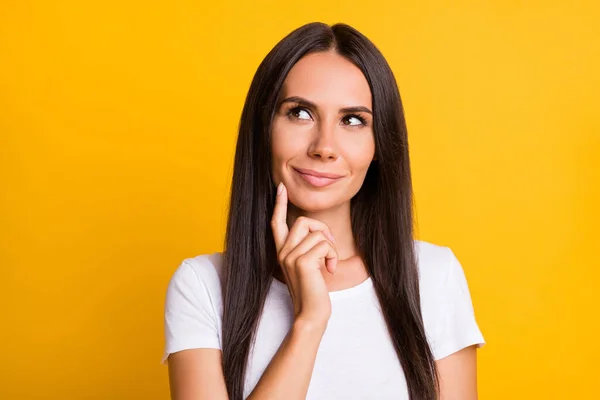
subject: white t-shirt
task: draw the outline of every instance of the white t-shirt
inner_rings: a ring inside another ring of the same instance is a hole
[[[409,399],[404,374],[389,336],[374,289],[372,280],[369,278],[355,287],[330,293],[332,312],[318,351],[306,399]],[[462,267],[451,249],[422,241],[415,241],[418,260],[422,314],[426,335],[436,361],[470,345],[482,346],[486,343],[476,322],[467,282]],[[165,363],[169,354],[190,348],[222,348],[222,253],[212,253],[185,259],[174,273],[167,289],[165,311],[165,331],[166,345],[162,362]],[[249,396],[293,324],[293,307],[287,286],[274,278],[259,325],[254,347],[250,354],[245,380],[244,398]]]

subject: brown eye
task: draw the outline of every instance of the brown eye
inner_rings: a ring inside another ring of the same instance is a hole
[[[290,116],[297,119],[304,120],[311,120],[310,114],[305,109],[298,107],[291,109],[288,114]]]
[[[358,116],[354,115],[350,115],[345,117],[344,117],[343,121],[342,119],[344,125],[351,126],[355,126],[366,125],[364,119]]]

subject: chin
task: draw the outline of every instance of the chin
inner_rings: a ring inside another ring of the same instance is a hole
[[[289,202],[301,210],[308,212],[318,212],[333,208],[343,203],[338,197],[335,192],[324,190],[326,191],[299,190],[296,188],[290,188],[288,192],[289,198]]]

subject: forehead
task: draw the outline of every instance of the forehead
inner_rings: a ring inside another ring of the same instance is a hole
[[[351,62],[335,52],[329,51],[325,52],[312,53],[300,59],[289,72],[282,89],[283,97],[296,96],[302,97],[324,107],[331,106],[339,107],[348,106],[365,106],[371,108],[371,92],[367,81],[361,70]]]

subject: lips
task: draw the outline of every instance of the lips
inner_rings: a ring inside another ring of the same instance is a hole
[[[344,176],[341,175],[331,173],[321,172],[312,170],[297,168],[293,168],[306,182],[315,187],[325,187],[330,185],[336,182]]]
[[[302,174],[304,174],[319,177],[332,179],[336,179],[344,176],[330,173],[320,172],[308,169],[294,168],[294,169]]]

